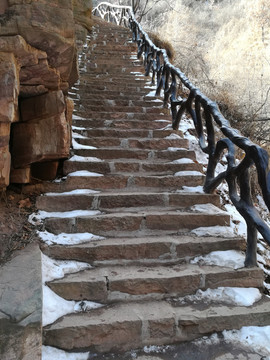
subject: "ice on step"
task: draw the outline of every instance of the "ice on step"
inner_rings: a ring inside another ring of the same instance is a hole
[[[227,287],[219,287],[215,289],[208,289],[204,291],[200,289],[193,295],[188,295],[182,298],[176,299],[182,303],[190,302],[194,303],[203,302],[208,304],[212,302],[224,303],[226,304],[240,306],[252,306],[256,302],[260,300],[262,296],[258,288],[254,288]]]
[[[99,191],[98,191],[90,189],[74,189],[76,190],[67,191],[69,192],[55,193],[53,192],[45,193],[44,196],[62,196],[83,195],[96,194],[101,192]]]
[[[226,251],[215,251],[203,256],[199,256],[190,261],[191,264],[210,265],[214,265],[223,267],[227,267],[235,269],[242,268],[244,267],[244,263],[245,259],[244,253],[234,250],[228,250]]]
[[[37,233],[41,239],[43,241],[48,245],[62,245],[69,246],[81,244],[86,243],[92,241],[99,241],[104,239],[105,238],[91,233],[75,233],[73,234],[61,233],[57,235],[50,233],[47,231],[38,231]]]
[[[41,224],[44,219],[49,218],[71,218],[87,216],[93,216],[101,214],[101,212],[97,210],[72,210],[74,211],[57,212],[53,212],[39,211],[36,213],[31,214],[28,219],[28,220],[31,224],[36,225]]]
[[[99,173],[91,172],[87,170],[82,170],[80,171],[76,171],[68,174],[68,176],[76,176],[93,177],[100,177],[105,175]]]
[[[102,162],[105,161],[101,159],[96,157],[87,157],[75,155],[73,156],[68,160],[70,161],[87,162]]]
[[[203,176],[203,174],[201,172],[197,171],[181,171],[177,172],[173,175],[176,176]]]
[[[211,227],[200,227],[192,230],[191,233],[194,234],[199,237],[206,236],[221,237],[228,238],[232,238],[236,236],[236,235],[234,232],[233,228],[226,226],[213,226]]]
[[[88,360],[90,355],[89,352],[85,353],[73,353],[75,352],[69,353],[64,351],[53,347],[47,346],[42,346],[42,360]]]

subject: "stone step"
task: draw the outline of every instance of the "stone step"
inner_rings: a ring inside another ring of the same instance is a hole
[[[119,352],[139,348],[148,345],[165,345],[183,341],[189,341],[216,332],[233,329],[239,329],[244,326],[264,326],[269,324],[270,310],[270,303],[268,297],[263,297],[260,301],[249,307],[237,306],[227,306],[223,304],[213,305],[202,304],[175,306],[165,301],[152,301],[140,303],[118,304],[93,310],[87,313],[73,314],[64,317],[52,325],[44,328],[44,344],[67,350],[86,350],[91,349],[92,352]]]
[[[143,107],[139,106],[135,106],[135,104],[130,106],[126,106],[108,105],[110,104],[104,105],[100,104],[99,106],[97,105],[85,104],[83,105],[85,110],[89,111],[90,115],[93,112],[108,112],[113,113],[111,112],[118,113],[122,112],[125,113],[135,113],[154,114],[164,114],[168,115],[169,113],[168,109],[163,108],[163,106],[147,106]]]
[[[78,138],[77,141],[80,144],[93,146],[98,147],[106,147],[104,146],[121,148],[138,149],[142,149],[165,150],[170,147],[179,148],[187,148],[188,144],[186,139],[166,139],[161,138],[149,139],[148,138],[144,139],[143,138],[138,140],[130,138],[109,138],[103,137],[91,138],[89,135],[89,138]]]
[[[104,127],[111,128],[134,129],[134,128],[141,129],[146,129],[150,130],[161,129],[171,124],[171,120],[159,120],[155,121],[149,120],[148,121],[140,120],[128,119],[121,120],[91,119],[85,118],[87,119],[82,119],[74,117],[72,122],[74,126],[86,128],[97,127]],[[75,132],[78,132],[78,130],[74,129]]]
[[[166,159],[166,162],[176,160],[182,158],[188,158],[194,160],[196,160],[195,152],[191,150],[187,150],[181,148],[174,151],[167,150],[163,150],[155,151],[157,150],[133,149],[126,149],[104,148],[100,148],[98,149],[78,149],[74,150],[74,153],[80,156],[92,157],[96,157],[102,159],[134,159],[143,160],[150,159],[155,162],[160,160],[164,162]]]
[[[119,266],[99,267],[85,270],[78,273],[68,275],[61,279],[55,280],[48,283],[49,287],[62,298],[79,301],[84,300],[95,301],[103,303],[109,303],[123,301],[144,301],[148,299],[155,300],[160,300],[173,297],[181,297],[192,294],[195,294],[197,290],[205,290],[210,288],[225,287],[256,287],[262,289],[264,278],[263,271],[257,267],[251,268],[244,268],[236,270],[224,267],[212,266],[203,266],[187,264],[180,264],[169,266],[138,266],[132,265],[128,266]]]
[[[93,75],[99,74],[99,73],[103,75],[103,74],[108,73],[113,76],[113,74],[129,74],[136,71],[144,72],[144,67],[140,65],[130,64],[116,64],[112,62],[113,63],[107,64],[100,64],[92,63],[86,64],[86,69],[88,70],[87,75],[87,76],[92,74]],[[80,67],[83,68],[85,64],[81,64]],[[131,74],[134,78],[135,80],[135,75]]]
[[[109,112],[89,111],[86,109],[82,108],[75,112],[75,114],[79,116],[86,117],[86,116],[90,119],[110,119],[108,120],[116,119],[121,120],[125,119],[148,120],[153,120],[151,121],[160,120],[171,120],[171,116],[164,113],[167,111],[165,108],[163,114],[161,110],[159,114],[155,113],[133,112],[124,112],[126,111],[118,112]]]
[[[84,101],[89,99],[90,101],[91,99],[91,106],[95,107],[98,106],[103,107],[107,106],[112,107],[128,107],[132,106],[144,108],[151,107],[158,107],[163,110],[163,103],[161,100],[155,101],[147,101],[147,98],[143,99],[119,99],[119,95],[114,99],[109,99],[107,95],[106,98],[103,94],[103,98],[95,99],[91,96],[84,96],[83,99]],[[69,96],[73,99],[76,99],[76,96]]]
[[[139,141],[160,140],[177,140],[184,147],[188,147],[188,140],[183,138],[182,137],[182,133],[179,131],[175,131],[171,129],[163,130],[153,130],[136,128],[132,129],[113,129],[105,127],[106,128],[93,128],[82,130],[77,130],[77,132],[81,134],[90,138],[97,138],[101,137],[102,138],[106,137],[109,139],[119,138],[128,140],[131,139],[132,141],[139,138],[138,142]],[[165,137],[171,137],[168,139]]]
[[[124,83],[120,85],[114,82],[106,82],[108,83],[102,82],[104,83],[98,83],[93,87],[85,84],[79,86],[82,86],[81,92],[85,93],[86,94],[109,94],[111,95],[113,93],[117,95],[117,92],[122,97],[121,93],[122,94],[129,96],[135,94],[133,95],[138,95],[143,97],[148,95],[150,91],[154,90],[155,89],[146,87],[141,87],[138,83],[132,84]]]
[[[73,194],[51,193],[47,195],[37,197],[36,205],[39,210],[49,211],[64,211],[96,209],[103,211],[111,209],[113,210],[121,208],[140,208],[145,207],[149,210],[150,206],[161,209],[168,207],[180,209],[187,208],[196,204],[205,204],[210,203],[216,206],[220,206],[220,200],[219,196],[210,194],[184,193],[171,193],[167,192],[161,193],[148,192],[132,193],[105,193],[83,194]]]
[[[123,265],[135,264],[152,265],[157,265],[161,264],[166,265],[184,263],[197,256],[208,254],[213,251],[224,251],[229,250],[244,251],[246,247],[246,243],[243,238],[209,237],[197,237],[193,235],[181,233],[181,235],[137,237],[107,238],[102,240],[92,241],[83,244],[66,246],[58,245],[42,245],[42,250],[46,255],[58,260],[75,260],[89,263],[94,266]]]
[[[69,174],[66,180],[62,183],[64,191],[72,190],[76,188],[81,189],[91,189],[100,190],[117,189],[127,191],[135,189],[142,191],[142,189],[166,189],[169,191],[181,189],[184,186],[195,186],[202,185],[204,179],[204,175],[199,173],[187,173],[180,176],[164,175],[157,176],[153,175],[141,175],[136,173],[115,175],[97,176],[93,173],[88,175],[79,174],[76,176],[71,176],[74,174]]]
[[[160,98],[152,97],[148,97],[138,94],[137,92],[132,94],[128,93],[121,93],[113,91],[104,91],[106,90],[99,91],[95,91],[93,88],[91,92],[84,91],[84,89],[80,89],[80,85],[79,84],[77,90],[70,90],[69,97],[76,101],[80,100],[82,101],[91,100],[92,103],[98,105],[96,104],[102,103],[104,104],[112,102],[123,104],[132,103],[139,103],[139,105],[152,106],[156,105],[161,106],[163,103]],[[82,90],[83,94],[80,94]]]
[[[72,160],[64,162],[63,170],[63,174],[67,175],[72,172],[84,170],[101,173],[102,174],[120,174],[129,173],[133,172],[143,174],[147,173],[149,175],[172,175],[179,171],[196,171],[203,172],[203,165],[195,162],[179,164],[169,163],[159,163],[128,161],[87,161],[80,161],[80,158],[75,161]]]
[[[198,212],[192,211],[170,211],[165,209],[165,211],[152,211],[148,210],[137,213],[130,213],[126,212],[111,214],[105,214],[89,216],[80,216],[73,218],[47,218],[45,221],[45,229],[53,234],[68,233],[81,233],[88,232],[103,236],[119,237],[134,236],[144,236],[158,233],[163,235],[188,229],[192,229],[204,226],[208,227],[213,226],[230,226],[230,215],[218,209],[215,213]]]

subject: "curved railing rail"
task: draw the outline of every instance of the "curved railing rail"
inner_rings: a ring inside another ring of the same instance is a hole
[[[270,244],[270,229],[265,221],[261,218],[252,201],[250,179],[251,181],[250,168],[255,165],[259,185],[267,208],[270,210],[270,175],[268,167],[269,156],[266,150],[255,144],[245,137],[241,135],[239,131],[231,127],[229,121],[224,118],[215,102],[206,97],[200,90],[191,83],[184,73],[170,63],[166,51],[155,46],[136,19],[130,7],[116,6],[106,3],[101,3],[94,11],[99,14],[104,13],[109,20],[108,11],[113,8],[113,15],[118,10],[119,16],[112,15],[112,18],[120,19],[128,15],[130,28],[133,34],[133,39],[138,45],[138,59],[143,55],[146,75],[152,74],[152,81],[157,84],[156,95],[160,95],[162,88],[164,92],[164,108],[170,104],[173,128],[178,129],[182,117],[185,112],[189,114],[193,120],[201,148],[204,153],[208,154],[209,158],[204,187],[204,192],[211,193],[220,185],[223,180],[227,182],[229,190],[229,195],[235,207],[245,220],[247,225],[247,245],[245,267],[257,266],[257,232],[259,231],[268,244]],[[227,170],[215,175],[217,165],[226,150]],[[235,155],[237,147],[241,149],[244,155],[241,161],[237,163]],[[216,141],[216,126],[225,137]],[[181,96],[177,94],[180,88],[182,89]],[[99,10],[106,7],[106,12]]]

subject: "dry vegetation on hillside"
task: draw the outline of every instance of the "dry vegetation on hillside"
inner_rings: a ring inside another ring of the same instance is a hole
[[[135,0],[134,2],[139,4],[136,15],[142,22],[146,30],[162,35],[162,39],[169,41],[173,44],[176,54],[175,63],[206,95],[217,102],[220,106],[224,115],[231,121],[233,125],[241,129],[243,133],[262,143],[270,141],[270,75],[270,10],[267,0],[165,0]],[[131,5],[132,1],[124,0],[115,0],[111,2],[119,4]]]
[[[162,37],[172,42],[176,53],[175,64],[208,96],[219,103],[225,115],[234,123],[241,122],[238,126],[246,134],[258,140],[270,140],[270,130],[267,130],[270,117],[270,10],[266,0],[241,0],[237,1],[227,0],[180,0],[176,2],[171,0],[159,0],[143,18],[143,25],[150,31],[162,34]],[[149,1],[148,7],[153,6],[153,1]]]

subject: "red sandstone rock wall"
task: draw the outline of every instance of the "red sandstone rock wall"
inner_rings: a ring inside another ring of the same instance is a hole
[[[70,110],[72,106],[66,95],[69,88],[78,78],[77,53],[75,38],[75,27],[82,26],[89,30],[91,26],[91,0],[1,0],[0,5],[0,189],[5,187],[9,184],[11,172],[11,181],[18,182],[30,182],[31,169],[42,169],[42,162],[48,171],[51,163],[53,169],[57,169],[55,160],[68,157],[71,138],[70,133]]]

